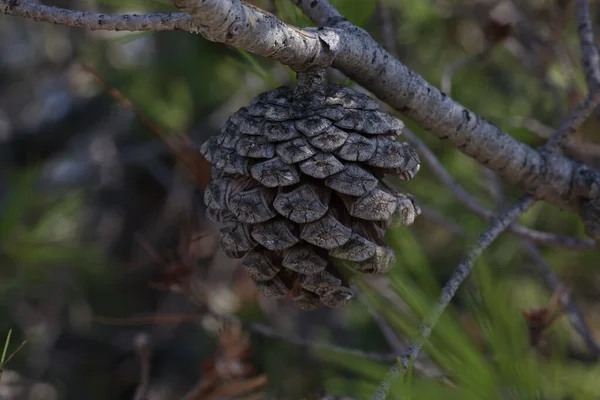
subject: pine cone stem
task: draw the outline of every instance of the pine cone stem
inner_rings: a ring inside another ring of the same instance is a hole
[[[324,103],[326,90],[326,69],[320,69],[318,70],[299,72],[297,74],[297,84],[294,89],[294,93],[293,97],[295,103],[309,103],[313,106],[319,107]]]

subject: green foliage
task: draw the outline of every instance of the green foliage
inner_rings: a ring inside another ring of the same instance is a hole
[[[574,399],[587,399],[596,398],[600,389],[598,382],[600,368],[585,369],[565,357],[555,339],[561,338],[553,328],[550,333],[556,350],[550,354],[541,353],[529,346],[529,335],[521,310],[528,307],[538,307],[544,296],[526,302],[516,293],[528,293],[526,280],[499,280],[500,274],[496,269],[501,263],[492,263],[486,258],[478,262],[470,280],[459,296],[460,307],[452,306],[443,314],[423,350],[447,375],[443,380],[424,377],[414,368],[394,382],[391,392],[403,399],[447,398],[452,399],[561,399],[567,397]],[[402,337],[415,338],[418,333],[415,326],[429,313],[439,294],[440,285],[435,278],[437,274],[413,234],[407,229],[390,230],[388,241],[396,251],[398,262],[390,274],[393,291],[407,308],[406,312],[398,312],[403,306],[374,291],[364,280],[356,283],[374,307]],[[344,370],[344,374],[334,373],[327,382],[332,393],[360,393],[359,398],[368,398],[388,369],[380,364],[343,355],[328,355],[321,353],[328,362]],[[348,372],[361,377],[358,383],[355,378],[343,378]],[[501,248],[510,248],[511,243],[500,243]]]

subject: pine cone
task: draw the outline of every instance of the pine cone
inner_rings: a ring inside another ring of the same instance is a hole
[[[393,251],[384,245],[383,236],[386,227],[410,225],[421,212],[410,195],[397,193],[381,181],[384,174],[395,174],[406,180],[412,179],[419,169],[419,157],[409,145],[395,140],[403,128],[403,123],[388,113],[379,110],[379,105],[369,97],[347,88],[326,84],[323,72],[299,73],[296,88],[283,87],[258,95],[250,105],[239,110],[225,123],[221,133],[202,145],[201,152],[212,165],[212,180],[204,195],[210,218],[221,223],[221,248],[230,258],[243,258],[243,265],[265,297],[282,298],[292,292],[293,298],[299,308],[312,309],[322,304],[331,307],[341,307],[354,296],[334,265],[336,259],[344,261],[358,271],[366,273],[382,273],[396,263]]]

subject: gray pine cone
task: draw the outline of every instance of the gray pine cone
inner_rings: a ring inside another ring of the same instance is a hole
[[[222,224],[221,248],[231,258],[243,258],[244,267],[265,297],[281,298],[291,294],[297,306],[304,309],[313,309],[323,304],[329,307],[341,307],[353,297],[353,293],[336,269],[334,259],[343,260],[358,271],[366,273],[380,273],[389,269],[395,262],[393,251],[384,245],[383,236],[386,227],[410,225],[421,212],[410,195],[396,192],[380,181],[384,174],[395,174],[406,180],[412,179],[419,169],[419,157],[409,145],[395,140],[403,128],[403,123],[388,113],[380,111],[379,105],[369,97],[347,88],[326,84],[323,71],[299,74],[296,88],[282,87],[259,95],[246,107],[240,109],[225,124],[220,135],[213,137],[201,146],[201,152],[212,165],[212,180],[204,195],[210,218]]]

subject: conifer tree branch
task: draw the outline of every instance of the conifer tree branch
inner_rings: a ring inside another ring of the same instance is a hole
[[[0,14],[22,17],[42,22],[46,22],[80,28],[84,28],[92,30],[119,31],[149,31],[182,30],[193,32],[198,29],[189,14],[183,12],[167,13],[131,14],[106,14],[73,10],[44,5],[27,0],[0,0]]]
[[[445,168],[433,152],[414,133],[407,129],[403,133],[407,140],[417,151],[427,167],[447,186],[455,197],[464,205],[469,209],[487,221],[492,221],[496,216],[493,212],[485,207],[475,198],[466,191],[451,175]],[[591,251],[598,250],[600,247],[595,240],[589,239],[579,239],[571,237],[558,235],[551,233],[532,229],[516,223],[510,225],[507,230],[519,237],[544,245],[560,247],[581,251]]]
[[[365,31],[351,24],[325,0],[294,0],[317,24],[326,27],[301,29],[286,24],[273,15],[239,0],[172,0],[175,5],[192,18],[179,14],[159,14],[154,19],[157,29],[184,29],[202,34],[207,39],[241,48],[258,55],[284,63],[299,71],[333,66],[393,107],[418,123],[424,128],[496,173],[509,183],[515,184],[538,200],[544,200],[563,209],[579,212],[587,201],[600,196],[600,173],[559,154],[538,151],[520,142],[441,92],[388,53]],[[140,29],[151,30],[155,27],[142,21],[153,13],[138,18],[96,14],[80,14],[74,11],[36,5],[27,0],[0,0],[0,12],[50,22],[93,29]],[[26,7],[37,9],[37,13],[20,12]],[[130,24],[127,19],[137,21]]]
[[[581,50],[582,63],[590,93],[595,92],[600,90],[600,56],[598,48],[595,44],[593,27],[590,15],[589,0],[575,0],[575,7]]]

